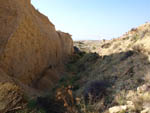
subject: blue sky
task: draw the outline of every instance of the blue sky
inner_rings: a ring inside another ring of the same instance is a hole
[[[120,36],[132,28],[140,25],[150,21],[150,0],[32,0],[32,3],[35,7],[37,9],[44,14],[49,17],[50,21],[54,24],[57,30],[60,30],[72,34],[73,39],[76,40],[96,40],[107,39],[116,38]]]

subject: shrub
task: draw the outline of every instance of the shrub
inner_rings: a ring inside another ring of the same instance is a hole
[[[142,44],[138,44],[140,45],[136,45],[132,47],[133,50],[138,53],[143,53],[147,50],[144,49],[144,45]]]
[[[65,107],[63,106],[63,102],[61,101],[56,100],[54,96],[47,96],[43,97],[38,97],[35,99],[29,100],[29,101],[26,108],[27,108],[27,111],[25,112],[22,110],[19,112],[18,113],[28,113],[32,111],[35,111],[37,113],[62,113],[66,111]]]
[[[91,48],[94,50],[97,48],[94,46]]]
[[[37,100],[37,108],[40,110],[42,110],[46,112],[47,113],[58,113],[66,111],[65,110],[64,105],[63,107],[63,102],[61,101],[57,101],[53,98],[47,97],[38,97]]]
[[[111,45],[111,43],[106,43],[101,46],[101,47],[107,49],[105,48],[109,48]]]
[[[36,100],[32,99],[33,100],[29,100],[27,106],[29,109],[33,109],[36,108]]]
[[[133,51],[128,51],[124,54],[123,58],[122,56],[120,60],[123,61],[132,56],[132,54],[133,56],[135,52]]]
[[[138,34],[134,34],[132,38],[131,37],[131,41],[133,41],[133,43],[137,42],[140,38],[140,37]]]
[[[75,46],[74,47],[74,53],[78,54],[79,53],[81,52],[79,48]]]
[[[87,86],[84,90],[84,97],[85,103],[93,103],[100,99],[105,95],[106,95],[106,90],[110,85],[110,83],[106,81],[99,81],[97,80],[92,82],[88,85]]]

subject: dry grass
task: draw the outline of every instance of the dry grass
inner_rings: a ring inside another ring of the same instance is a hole
[[[76,106],[74,105],[76,105],[73,94],[72,90],[72,86],[70,86],[66,87],[67,88],[63,87],[56,90],[58,91],[55,92],[57,92],[56,96],[57,100],[62,100],[64,103],[64,107],[66,107],[68,112],[71,113],[75,113],[79,112],[76,110]]]
[[[93,103],[93,99],[92,96],[89,96],[89,99],[88,104],[85,100],[83,96],[81,97],[77,97],[73,95],[73,91],[72,90],[73,86],[70,85],[66,87],[62,87],[58,89],[57,88],[56,95],[57,100],[62,100],[64,104],[64,106],[67,110],[67,113],[99,113],[100,111],[100,109],[104,108],[104,98],[101,99],[97,102]]]

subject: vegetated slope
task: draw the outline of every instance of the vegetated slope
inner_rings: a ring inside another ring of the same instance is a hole
[[[29,107],[24,109],[26,113],[31,112],[44,112],[48,113],[52,112],[57,113],[148,113],[150,110],[150,83],[149,85],[150,78],[150,74],[149,70],[150,66],[150,48],[149,44],[150,40],[150,24],[147,23],[131,30],[121,37],[116,39],[99,41],[82,41],[74,42],[74,54],[70,58],[69,62],[66,65],[66,71],[65,75],[60,80],[58,84],[54,87],[52,95],[47,96],[43,97],[39,97],[35,100],[29,101]],[[29,109],[31,106],[31,110]]]
[[[99,112],[107,112],[114,113],[127,112],[136,113],[140,112],[144,110],[149,110],[150,111],[149,107],[150,101],[150,92],[147,91],[149,85],[147,84],[150,79],[149,67],[150,69],[150,23],[145,23],[147,24],[142,25],[137,28],[133,28],[133,29],[122,36],[116,39],[99,41],[80,41],[74,42],[75,46],[79,48],[81,51],[85,51],[84,55],[77,54],[81,57],[75,57],[75,62],[71,61],[70,66],[73,68],[68,68],[75,73],[74,77],[77,78],[73,83],[73,86],[77,87],[74,92],[78,98],[79,97],[84,96],[84,91],[90,87],[97,87],[91,84],[90,86],[91,82],[97,81],[101,82],[103,81],[107,81],[109,86],[107,89],[106,94],[98,101],[91,105],[92,109],[87,107],[89,113],[90,111]],[[145,91],[143,88],[139,95],[138,92],[139,87],[145,87]],[[103,91],[99,91],[99,93],[103,93]],[[147,97],[143,97],[144,94]],[[93,94],[90,91],[88,92]],[[141,85],[145,84],[145,86]],[[143,90],[147,93],[143,92]]]
[[[21,93],[29,95],[39,95],[44,92],[48,92],[52,87],[59,80],[62,75],[64,66],[63,64],[67,59],[67,57],[73,53],[73,42],[70,34],[61,32],[55,30],[55,26],[50,22],[48,18],[39,12],[31,5],[30,0],[0,0],[0,113],[4,113],[15,107],[20,100],[16,100],[22,97],[22,95],[18,96]]]
[[[74,54],[70,58],[69,62],[66,63],[66,71],[65,76],[62,77],[59,82],[53,89],[53,94],[43,97],[39,97],[35,100],[29,101],[29,108],[28,107],[24,109],[27,113],[32,111],[33,112],[41,112],[52,113],[50,112],[59,113],[146,113],[150,111],[149,107],[150,103],[150,83],[149,85],[150,77],[149,71],[150,65],[150,48],[149,44],[150,40],[150,24],[147,23],[137,28],[135,28],[128,32],[123,36],[116,39],[109,40],[95,41],[82,41],[74,42]],[[33,109],[29,109],[30,107]]]

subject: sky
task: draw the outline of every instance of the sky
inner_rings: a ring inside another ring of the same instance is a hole
[[[122,35],[126,32],[133,28],[150,21],[150,0],[31,0],[35,8],[45,15],[48,16],[49,20],[54,24],[57,30],[59,30],[70,33],[72,36],[73,40],[96,40],[109,39],[116,38]]]

